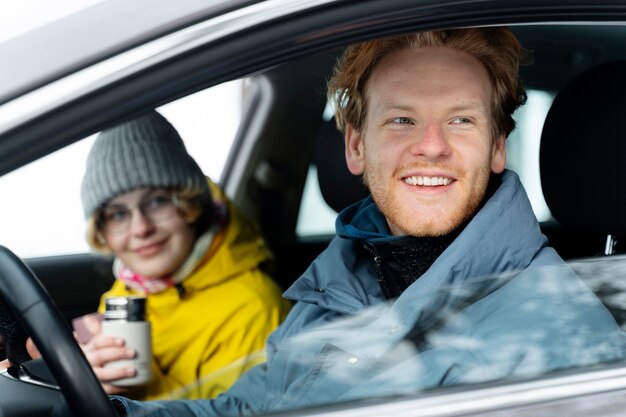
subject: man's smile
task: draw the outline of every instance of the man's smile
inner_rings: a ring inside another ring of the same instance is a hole
[[[436,176],[432,177],[428,176],[408,176],[401,179],[407,184],[414,186],[418,185],[419,186],[445,186],[451,184],[453,180],[449,178]]]

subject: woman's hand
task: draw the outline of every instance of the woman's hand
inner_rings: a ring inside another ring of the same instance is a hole
[[[111,362],[124,359],[131,359],[137,354],[134,350],[126,347],[123,339],[115,337],[102,335],[100,322],[89,322],[90,331],[94,335],[87,343],[79,343],[98,380],[107,394],[118,394],[130,391],[130,388],[117,387],[110,384],[116,380],[133,376],[137,373],[134,367],[105,367]]]

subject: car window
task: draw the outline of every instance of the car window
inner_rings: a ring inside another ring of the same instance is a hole
[[[517,172],[529,196],[535,215],[540,222],[549,221],[552,217],[543,196],[540,182],[539,161],[539,144],[544,120],[555,95],[545,91],[535,90],[528,90],[528,102],[514,114],[517,126],[507,140],[507,167]],[[335,219],[337,214],[324,200],[319,187],[316,168],[313,163],[309,168],[304,188],[296,229],[297,237],[309,237],[335,234]],[[332,116],[332,112],[328,105],[323,115],[328,121]]]
[[[0,195],[12,196],[11,204],[1,204],[0,209],[0,229],[2,233],[1,242],[23,258],[89,252],[84,236],[86,226],[80,198],[80,186],[87,154],[95,137],[91,136],[51,154],[0,178]],[[197,161],[204,173],[216,181],[220,180],[221,173],[241,118],[242,98],[242,81],[233,81],[191,95],[163,106],[159,110],[178,130],[186,144],[188,151]],[[28,231],[24,230],[24,225],[28,225]]]
[[[601,363],[617,363],[623,355],[625,304],[623,297],[624,284],[615,283],[615,276],[623,276],[626,271],[626,256],[588,259],[562,265],[534,268],[525,271],[480,277],[436,288],[414,285],[392,302],[379,304],[363,309],[357,314],[322,324],[284,340],[276,347],[273,366],[269,367],[269,380],[284,381],[278,377],[286,372],[307,375],[306,391],[285,395],[281,383],[269,384],[269,395],[281,399],[284,408],[297,408],[300,401],[315,404],[407,395],[447,385],[471,385],[506,380],[511,381],[542,376]],[[569,334],[567,340],[554,336],[562,333],[563,328],[571,327],[571,318],[590,313],[595,319],[582,321],[579,328]],[[598,292],[621,328],[613,325],[590,290]],[[315,396],[307,396],[307,392],[315,392]]]
[[[623,402],[626,383],[626,254],[562,263],[557,251],[547,247],[544,237],[534,233],[533,214],[542,223],[553,219],[540,189],[539,144],[546,115],[558,88],[581,70],[617,58],[622,60],[624,34],[594,38],[578,34],[582,26],[597,29],[593,23],[570,27],[578,37],[568,36],[566,19],[625,20],[605,2],[592,13],[591,2],[581,2],[576,14],[572,5],[548,2],[540,8],[536,4],[515,7],[506,21],[527,30],[526,19],[564,23],[538,25],[539,32],[528,31],[526,39],[540,38],[538,61],[543,60],[526,103],[514,116],[518,127],[507,140],[507,167],[519,173],[533,208],[523,223],[512,215],[488,238],[482,233],[496,223],[484,219],[472,238],[453,245],[428,234],[447,255],[425,253],[422,239],[408,238],[406,247],[394,246],[406,236],[395,236],[377,248],[355,235],[351,241],[336,238],[306,271],[292,274],[286,296],[296,303],[284,326],[267,343],[267,366],[257,367],[242,377],[228,401],[217,401],[217,407],[233,405],[254,414],[299,409],[306,415],[318,414],[312,406],[325,405],[337,415],[405,415],[393,410],[395,400],[424,396],[425,404],[405,410],[406,415],[531,416],[533,410],[514,410],[529,404],[552,408],[568,395],[582,403],[578,409],[544,411],[543,415],[599,415],[591,411],[589,387],[579,385],[588,371],[620,371],[600,379],[595,392],[619,392]],[[284,63],[294,55],[278,55],[286,44],[268,41],[272,54],[260,48],[249,57],[230,40],[249,41],[245,36],[218,37],[216,48],[200,39],[185,53],[204,66],[200,70],[212,77],[211,54],[219,49],[238,57],[246,66],[227,60],[218,63],[237,75],[254,69],[270,92],[253,110],[256,117],[240,138],[257,142],[232,155],[240,163],[242,180],[235,184],[253,214],[273,220],[263,231],[276,254],[277,271],[298,262],[309,248],[304,245],[289,246],[294,218],[302,171],[308,170],[295,233],[301,238],[334,235],[336,212],[326,205],[319,189],[315,166],[304,162],[314,130],[301,127],[310,114],[317,124],[322,98],[314,107],[294,94],[281,102],[285,90],[300,92],[313,84]],[[79,187],[86,155],[95,137],[90,137],[0,178],[0,242],[24,257],[86,252]],[[174,124],[205,173],[219,182],[241,115],[242,84],[234,81],[179,100],[158,109]],[[288,44],[298,57],[311,51],[297,48],[313,39],[337,43],[397,31],[390,8],[387,15],[347,22],[334,15],[341,25],[329,26]],[[424,15],[414,23],[415,27],[470,25],[481,20],[484,6],[496,17],[500,2],[460,2],[456,5],[430,5],[428,9],[446,11],[450,16],[430,19],[419,4],[410,6]],[[575,228],[558,236],[576,246],[587,240],[585,234]],[[392,2],[404,28],[414,16],[406,16],[401,2]],[[268,25],[278,33],[283,20],[295,26],[289,17],[274,18]],[[263,41],[276,39],[266,34],[250,26],[246,31]],[[458,396],[428,404],[428,394]],[[223,88],[229,93],[214,100],[203,96]],[[568,383],[550,385],[551,377],[572,376]],[[564,134],[560,146],[574,148],[570,137]],[[581,201],[579,194],[563,193],[573,204]],[[623,415],[623,403],[619,407],[601,415]],[[502,389],[519,382],[516,396]],[[328,9],[355,2],[327,2]],[[353,407],[372,407],[367,413],[354,412]],[[488,387],[506,395],[489,397]],[[388,282],[399,287],[388,296]],[[582,155],[587,156],[590,147],[583,141]],[[306,72],[318,73],[317,66],[306,66]],[[357,28],[356,35],[344,32],[345,27]],[[309,49],[319,52],[323,47],[319,42]],[[554,166],[561,168],[562,159],[554,158]],[[267,68],[260,68],[260,59],[267,59]],[[167,94],[185,94],[182,87]],[[508,271],[494,277],[491,270]],[[297,150],[284,145],[295,142]],[[285,89],[272,89],[282,82]],[[619,181],[612,184],[619,192]]]

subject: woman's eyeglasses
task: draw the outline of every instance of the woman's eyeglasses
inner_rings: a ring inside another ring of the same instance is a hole
[[[178,206],[178,200],[174,195],[164,192],[157,192],[149,195],[145,198],[135,207],[130,207],[119,204],[113,204],[105,206],[100,212],[98,222],[99,229],[104,233],[115,234],[120,234],[127,233],[130,229],[132,221],[133,209],[138,209],[142,216],[155,225],[169,220],[176,214]]]

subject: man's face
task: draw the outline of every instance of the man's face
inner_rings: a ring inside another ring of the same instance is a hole
[[[442,47],[405,49],[385,57],[375,68],[366,86],[368,107],[364,127],[360,133],[348,125],[346,132],[346,157],[350,171],[356,175],[363,174],[377,205],[386,218],[393,235],[434,236],[447,234],[473,215],[484,197],[491,172],[499,173],[504,170],[506,158],[505,136],[493,139],[491,133],[491,84],[486,70],[477,59],[465,53]]]

